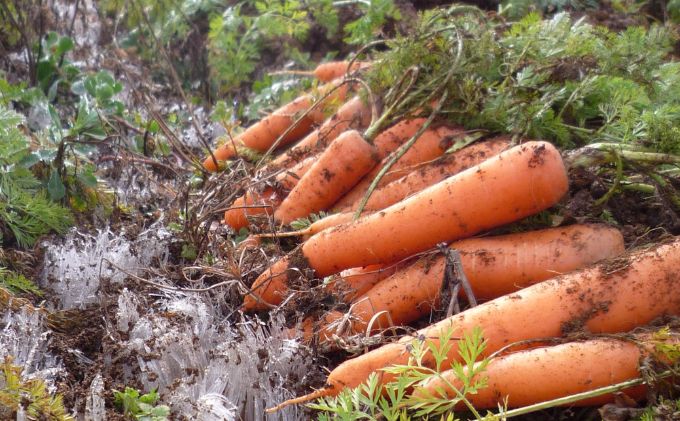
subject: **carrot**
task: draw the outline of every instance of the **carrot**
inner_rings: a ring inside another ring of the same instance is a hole
[[[508,138],[501,136],[482,142],[473,144],[460,150],[437,159],[411,172],[396,180],[387,183],[383,182],[383,186],[375,190],[364,207],[365,211],[379,210],[398,202],[419,191],[448,177],[480,163],[489,158],[496,155],[509,146],[510,142]],[[356,210],[363,197],[359,197],[351,206],[345,207],[342,211]]]
[[[383,186],[374,192],[364,208],[367,213],[387,207],[419,191],[448,177],[480,163],[492,156],[496,155],[509,146],[509,141],[503,137],[497,137],[481,143],[474,144],[436,160],[427,165]],[[343,212],[329,215],[314,222],[308,227],[300,231],[281,233],[265,236],[309,236],[317,233],[327,228],[351,221],[354,217],[354,210],[358,207],[360,200],[358,200],[349,208],[344,208]]]
[[[641,352],[641,347],[628,341],[612,339],[593,339],[588,341],[562,344],[517,352],[492,359],[481,375],[487,379],[487,386],[466,397],[475,408],[480,409],[496,408],[507,399],[507,406],[512,408],[526,406],[541,402],[588,391],[641,377],[639,366],[642,358],[654,353],[653,347],[645,347]],[[460,390],[463,386],[452,370],[446,370],[437,377],[433,377],[413,390],[414,397],[441,397],[452,398],[456,396],[450,384]],[[615,400],[612,393],[571,403],[578,406],[599,406]],[[627,395],[636,399],[643,399],[645,392],[645,386],[638,386],[622,391]]]
[[[312,152],[322,150],[341,133],[352,128],[357,129],[366,127],[369,123],[368,119],[370,112],[367,105],[357,96],[343,105],[333,117],[325,122],[321,128],[310,134],[294,146],[286,153],[281,155],[274,160],[273,164],[283,164],[292,158],[297,158],[308,155]],[[425,118],[415,118],[401,121],[386,129],[376,136],[374,142],[379,158],[382,159],[395,150],[422,127],[426,120]]]
[[[313,236],[299,249],[302,259],[319,276],[326,276],[349,268],[398,261],[419,252],[426,250],[443,241],[451,241],[471,236],[479,232],[529,216],[553,205],[566,193],[568,185],[565,168],[559,153],[551,144],[544,142],[529,142],[508,150],[495,157],[432,186],[403,201],[353,222],[326,229]],[[289,259],[282,259],[276,270],[267,270],[256,279],[252,289],[264,302],[275,303],[285,296],[288,278],[286,266]],[[256,299],[248,294],[244,300],[244,310],[261,308]]]
[[[426,119],[413,119],[399,122],[390,128],[384,131],[377,136],[374,143],[376,149],[379,155],[383,156],[394,150],[407,139],[417,133],[426,121]],[[285,284],[278,282],[286,280],[285,271],[288,259],[284,258],[269,269],[278,275],[275,280],[256,280],[255,286],[259,289],[264,289],[273,291],[281,289],[282,293],[285,292]],[[346,214],[336,216],[332,215],[314,223],[306,230],[299,231],[291,234],[298,235],[310,234],[324,229],[324,227],[337,225],[341,222],[348,222],[352,219],[352,215]],[[252,305],[260,309],[265,308],[264,300],[258,300],[249,295],[245,297],[244,309],[248,309]],[[274,293],[269,296],[270,303],[281,303],[282,294]],[[279,273],[274,268],[281,268],[283,272]],[[262,237],[276,236],[280,234],[273,235],[263,235]],[[283,233],[284,236],[292,233]],[[265,288],[263,284],[269,285]],[[329,154],[331,156],[338,154]]]
[[[324,108],[335,102],[344,100],[349,87],[345,84],[338,87],[339,82],[325,84],[320,89],[321,95],[332,92],[321,101],[320,105],[306,115],[293,128],[292,126],[299,114],[309,109],[315,103],[315,96],[311,94],[305,94],[278,109],[257,123],[248,128],[234,139],[226,143],[213,152],[214,157],[219,161],[230,159],[237,154],[236,148],[242,146],[262,152],[266,152],[277,140],[280,136],[285,135],[280,142],[280,147],[302,137],[310,131],[314,123],[321,123],[324,118]],[[213,156],[209,156],[203,163],[204,167],[209,171],[218,171],[217,163],[213,160]]]
[[[235,230],[238,230],[249,225],[248,216],[273,214],[275,209],[279,206],[283,199],[283,193],[267,186],[262,193],[258,193],[252,190],[237,198],[229,209],[225,211],[224,222]],[[286,190],[292,189],[296,185],[299,180],[311,167],[316,157],[311,157],[299,162],[288,170],[280,173],[275,178],[280,187]]]
[[[381,281],[391,276],[396,272],[406,267],[412,262],[408,259],[407,261],[389,264],[383,264],[369,265],[364,267],[348,269],[340,272],[338,279],[329,284],[328,289],[338,292],[343,292],[342,301],[348,303],[368,291]]]
[[[409,138],[414,135],[422,127],[427,119],[422,118],[403,120],[380,133],[374,140],[374,144],[379,159],[383,159],[390,153],[399,147]],[[296,232],[269,234],[263,236],[270,237],[280,236],[311,235],[317,233],[326,228],[353,220],[353,214],[339,215],[330,215],[315,222],[306,229]],[[313,149],[325,148],[325,141],[319,141],[317,138],[318,134],[312,133],[290,150],[301,148],[294,154],[304,153],[305,147],[311,147],[312,141],[316,143]],[[333,132],[328,132],[331,136],[326,137],[335,139],[335,128]],[[341,116],[340,110],[336,115]],[[426,137],[431,140],[431,136]],[[359,101],[358,96],[355,100]],[[286,159],[290,158],[288,155]]]
[[[328,208],[340,197],[355,185],[359,179],[374,167],[378,160],[374,146],[366,141],[357,131],[351,130],[344,133],[334,140],[328,148],[311,167],[274,212],[274,216],[277,221],[287,224],[299,218]]]
[[[371,114],[370,107],[361,97],[355,96],[340,107],[335,114],[325,120],[321,127],[311,132],[286,152],[281,154],[273,160],[270,166],[288,166],[291,161],[296,162],[308,156],[322,151],[329,144],[342,133],[350,129],[362,129],[368,126]]]
[[[380,159],[382,160],[399,147],[407,140],[411,137],[416,134],[419,129],[424,125],[427,119],[423,118],[414,118],[400,121],[388,128],[382,131],[375,139],[375,143]]]
[[[431,160],[443,155],[450,145],[451,139],[464,133],[463,129],[443,126],[436,128],[430,128],[425,131],[405,154],[391,167],[389,172],[380,180],[378,187],[384,186],[388,183],[410,173],[414,166]],[[365,176],[354,188],[335,204],[334,209],[341,209],[349,207],[354,203],[361,200],[365,194],[369,186],[390,157],[386,156],[378,167]],[[408,139],[409,136],[403,139]]]
[[[355,387],[365,381],[371,373],[393,364],[405,364],[409,357],[408,346],[416,338],[424,338],[435,346],[439,346],[438,339],[442,332],[451,330],[456,338],[478,326],[483,330],[487,343],[483,356],[487,356],[508,344],[524,340],[554,337],[582,329],[595,333],[626,332],[664,314],[680,315],[680,275],[677,270],[680,263],[680,239],[676,238],[673,242],[642,251],[548,280],[467,310],[421,330],[395,343],[385,345],[356,358],[344,362],[330,373],[326,387],[310,394],[284,403],[280,407],[338,393],[345,387]],[[458,349],[455,343],[447,355],[444,368],[454,361],[459,361]],[[423,364],[433,367],[434,361],[430,353],[423,358]],[[390,381],[391,375],[381,372],[381,382]]]
[[[335,61],[320,64],[316,67],[313,73],[315,78],[322,82],[329,82],[334,79],[342,77],[349,73],[369,67],[372,63],[368,62],[354,61],[355,62],[345,61]]]
[[[450,248],[459,251],[463,270],[477,299],[486,300],[501,296],[560,274],[581,268],[597,261],[624,253],[623,237],[618,229],[605,226],[594,225],[574,225],[562,228],[555,228],[491,237],[466,239],[451,244]],[[365,332],[370,321],[374,322],[373,329],[389,327],[391,322],[397,325],[406,324],[425,316],[438,306],[446,264],[445,256],[428,256],[379,283],[363,295],[357,298],[351,308],[352,322],[347,334]],[[340,312],[331,312],[324,317],[323,327],[319,328],[323,341],[332,333],[327,327],[345,316]],[[307,322],[305,336],[310,337],[311,322]]]
[[[288,169],[282,172],[276,176],[276,181],[284,188],[289,190],[295,187],[300,179],[306,174],[319,157],[320,154],[318,155],[311,156],[300,161]]]
[[[235,249],[239,252],[243,252],[243,251],[259,247],[261,244],[261,239],[256,236],[251,234],[239,243]]]
[[[232,204],[230,208],[225,211],[224,218],[224,223],[237,231],[244,227],[249,226],[248,216],[272,215],[274,206],[282,201],[278,192],[270,187],[265,187],[262,192],[252,191],[248,191],[242,196],[236,199]]]

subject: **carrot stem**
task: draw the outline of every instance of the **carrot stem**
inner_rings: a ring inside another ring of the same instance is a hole
[[[294,231],[282,232],[275,232],[269,233],[255,234],[254,237],[259,238],[270,238],[291,237],[308,235],[312,231],[308,228]]]
[[[423,126],[384,166],[377,175],[369,187],[365,195],[355,213],[354,219],[358,219],[362,212],[371,195],[376,188],[380,181],[396,161],[403,156],[429,126],[441,109],[448,95],[448,90],[445,90],[436,106],[432,111],[428,119]],[[450,68],[440,86],[444,86],[448,84],[460,62],[462,56],[463,48],[462,38],[458,36],[457,52]],[[407,101],[401,101],[404,95],[402,95],[394,101],[394,107],[402,104]],[[371,127],[365,132],[368,134]],[[387,114],[386,112],[383,117]]]
[[[403,98],[416,81],[418,72],[416,68],[408,68],[408,72],[403,75],[402,82],[407,75],[411,75],[411,77],[406,88],[402,90],[395,100],[391,101],[391,105],[386,109],[378,119],[373,119],[370,126],[366,130],[364,133],[364,138],[368,141],[372,143],[373,139],[382,131],[384,127],[388,125],[391,120],[388,120],[393,117],[393,113],[397,106],[403,103]],[[401,80],[396,86],[401,86]],[[391,91],[386,94],[389,95],[393,92]]]
[[[589,167],[608,163],[615,162],[617,153],[623,160],[628,161],[655,164],[680,164],[680,156],[662,153],[639,151],[628,145],[608,143],[597,143],[588,145],[570,153],[568,159],[570,167]]]
[[[593,203],[596,206],[600,206],[606,204],[619,188],[620,185],[623,178],[623,160],[620,154],[614,150],[613,152],[616,165],[616,177],[612,185],[605,195]]]
[[[596,397],[612,393],[635,386],[644,384],[645,380],[640,377],[611,385],[602,387],[588,391],[554,399],[499,413],[505,418],[514,417],[546,409],[576,402],[589,398]],[[658,378],[670,377],[673,373],[670,369],[659,374]]]

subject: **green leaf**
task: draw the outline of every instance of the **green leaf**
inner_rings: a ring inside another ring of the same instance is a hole
[[[53,170],[51,173],[48,183],[47,188],[50,198],[54,201],[58,201],[62,199],[65,195],[66,191],[65,187],[57,171]]]
[[[77,177],[80,182],[85,186],[91,188],[96,188],[98,184],[97,178],[94,174],[92,169],[89,169],[78,173]]]
[[[55,51],[54,51],[56,56],[61,56],[74,48],[74,44],[73,40],[69,37],[64,36],[59,38]]]

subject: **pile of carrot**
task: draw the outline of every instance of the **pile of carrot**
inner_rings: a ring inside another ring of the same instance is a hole
[[[298,236],[298,247],[273,262],[253,283],[243,302],[243,312],[264,311],[319,289],[299,290],[301,276],[313,285],[325,277],[324,294],[331,293],[349,311],[329,311],[308,317],[288,333],[308,341],[315,339],[330,347],[352,337],[373,335],[438,314],[464,299],[470,307],[416,333],[434,346],[447,328],[457,337],[481,326],[487,341],[485,357],[513,342],[544,338],[559,338],[575,331],[591,334],[628,332],[662,315],[680,315],[679,281],[676,269],[680,263],[680,240],[625,254],[623,236],[616,228],[601,224],[580,224],[494,236],[491,231],[556,206],[568,193],[567,169],[558,150],[551,143],[487,136],[470,143],[465,130],[431,118],[405,118],[385,124],[388,114],[378,115],[379,105],[343,76],[369,65],[340,62],[320,66],[314,74],[324,85],[284,106],[213,152],[204,163],[207,170],[216,171],[220,160],[235,158],[240,146],[275,155],[259,169],[258,176],[224,214],[224,222],[235,230],[245,227],[276,231],[250,236],[247,247],[256,247],[267,237]],[[472,403],[480,408],[493,408],[507,396],[510,406],[520,406],[639,376],[637,360],[653,351],[611,339],[593,339],[551,346],[525,345],[525,350],[493,359],[487,368],[490,388],[474,396]],[[384,383],[393,378],[380,368],[407,363],[412,335],[342,363],[330,373],[326,387],[284,405],[337,394],[342,388],[358,386],[376,371]],[[441,381],[457,382],[445,374],[413,392],[420,395],[450,393]],[[292,222],[334,210],[303,229],[292,230]],[[574,382],[553,382],[558,372],[570,372]],[[455,345],[447,356],[447,366],[459,359]],[[607,396],[580,404],[599,404],[612,399]],[[433,365],[432,355],[427,355],[423,363]],[[267,224],[258,224],[257,217],[266,217]],[[629,391],[640,398],[640,388]]]

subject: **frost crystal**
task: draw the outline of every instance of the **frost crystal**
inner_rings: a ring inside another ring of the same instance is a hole
[[[2,317],[0,335],[0,360],[4,360],[5,356],[12,356],[14,365],[24,368],[22,374],[25,378],[40,378],[46,381],[50,394],[55,392],[55,380],[60,376],[64,375],[64,369],[58,358],[48,351],[50,340],[50,332],[44,324],[42,314],[24,309],[16,312],[7,310]]]
[[[136,275],[141,273],[140,269],[149,267],[154,259],[166,260],[168,239],[170,235],[166,230],[158,226],[153,226],[139,234],[133,242],[120,235],[115,235],[108,229],[101,231],[95,236],[74,232],[68,235],[61,245],[45,244],[45,262],[41,278],[40,286],[49,289],[55,293],[55,300],[59,300],[61,309],[80,308],[98,302],[97,294],[102,276],[108,278],[113,282],[120,282],[128,275],[112,266],[114,265]]]
[[[269,324],[249,322],[232,325],[218,317],[214,308],[205,301],[206,297],[195,294],[187,295],[173,293],[158,307],[141,316],[134,312],[126,315],[120,314],[120,308],[132,309],[137,307],[139,298],[125,291],[119,298],[119,320],[124,318],[126,323],[117,323],[118,327],[129,326],[129,340],[122,346],[136,356],[141,380],[146,390],[158,388],[163,402],[171,406],[173,414],[183,414],[191,419],[212,420],[228,420],[232,419],[259,420],[264,419],[264,409],[273,406],[294,395],[287,387],[294,385],[307,374],[314,371],[303,348],[295,341],[282,339],[283,323],[278,319]],[[288,420],[304,419],[298,408],[292,407],[280,412],[277,419]]]

